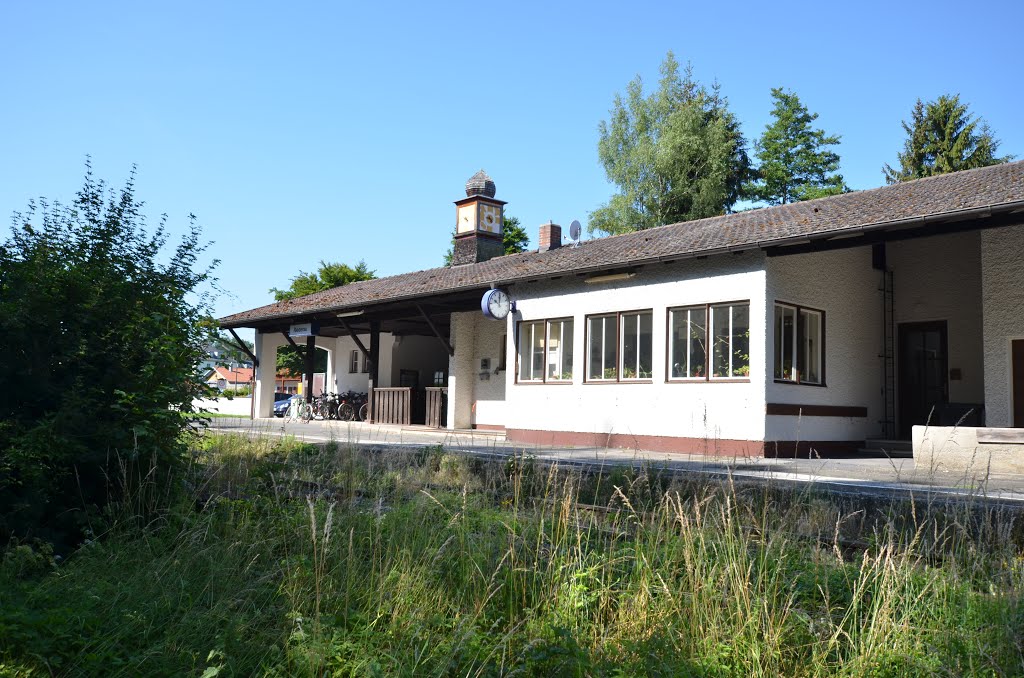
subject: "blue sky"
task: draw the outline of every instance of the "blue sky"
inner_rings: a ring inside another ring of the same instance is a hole
[[[700,3],[401,3],[9,2],[0,7],[0,211],[7,216],[37,196],[69,201],[81,183],[85,157],[90,154],[97,175],[118,186],[138,164],[138,192],[153,220],[163,212],[180,228],[191,211],[200,218],[225,291],[213,310],[220,316],[267,303],[269,287],[283,287],[300,270],[313,270],[321,258],[352,263],[362,259],[381,276],[440,265],[466,179],[482,167],[493,177],[509,214],[519,217],[535,241],[539,223],[581,221],[612,194],[596,154],[597,128],[618,92],[638,73],[652,86],[667,50],[692,63],[697,80],[719,82],[749,141],[759,135],[769,117],[771,87],[794,89],[828,133],[842,134],[842,170],[849,186],[859,189],[882,185],[881,164],[894,161],[904,137],[900,124],[916,100],[958,91],[1004,142],[1000,151],[1024,158],[1023,96],[1024,53],[1018,42],[1024,7],[1020,2]]]

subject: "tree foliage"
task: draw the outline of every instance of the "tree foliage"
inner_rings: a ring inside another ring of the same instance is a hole
[[[669,52],[660,68],[661,76],[658,90],[645,97],[642,79],[638,76],[627,85],[625,96],[616,94],[609,120],[599,123],[599,157],[608,179],[620,189],[607,203],[590,214],[588,230],[610,234],[626,232],[721,214],[729,210],[741,196],[741,191],[749,171],[749,160],[738,122],[716,84],[709,88],[695,82],[690,65],[681,73],[673,54]]]
[[[1008,162],[1013,156],[996,156],[1000,144],[983,118],[973,116],[967,103],[962,103],[958,95],[940,95],[937,100],[924,103],[918,98],[913,109],[910,121],[903,121],[902,125],[907,135],[902,152],[898,154],[898,169],[886,164],[882,169],[888,184],[952,172]]]
[[[375,272],[369,269],[364,261],[360,260],[356,266],[352,267],[341,263],[320,261],[318,271],[311,273],[302,271],[292,279],[288,288],[283,290],[276,288],[270,290],[276,301],[288,300],[351,283],[375,278]]]
[[[283,290],[275,288],[270,290],[276,301],[288,300],[355,282],[374,279],[376,273],[369,269],[364,261],[360,260],[355,267],[340,263],[320,261],[318,271],[311,273],[302,271],[292,279],[289,288]],[[276,369],[294,375],[301,375],[305,373],[305,360],[301,352],[290,345],[278,347]],[[316,349],[314,357],[314,372],[326,372],[327,355],[326,351]]]
[[[517,217],[505,215],[503,218],[503,240],[504,254],[507,255],[519,253],[526,251],[529,241],[529,236]],[[452,244],[444,256],[444,266],[450,266],[454,253],[454,242],[456,233],[453,230],[452,237]]]
[[[217,353],[219,364],[240,363],[251,362],[252,358],[237,346],[234,337],[225,332],[219,332],[212,341],[210,345]],[[254,343],[248,340],[242,338],[242,342],[250,351],[254,351]]]
[[[204,391],[193,372],[211,338],[201,288],[210,278],[210,269],[196,268],[203,248],[194,216],[184,237],[171,249],[164,219],[150,233],[135,197],[134,174],[120,191],[107,190],[87,166],[85,182],[71,206],[32,201],[25,213],[15,213],[10,237],[0,245],[0,401],[0,544],[11,536],[43,538],[63,548],[74,545],[87,524],[94,527],[105,506],[131,497],[139,507],[155,505],[149,492],[168,491],[169,477],[187,453],[184,437],[194,398]]]
[[[773,88],[770,93],[774,101],[771,121],[754,145],[759,163],[754,178],[746,187],[748,197],[774,205],[828,196],[844,192],[846,188],[842,177],[838,172],[841,157],[831,148],[841,143],[838,135],[826,135],[823,130],[814,128],[812,124],[818,117],[817,113],[811,114],[795,93],[785,91],[781,88]]]

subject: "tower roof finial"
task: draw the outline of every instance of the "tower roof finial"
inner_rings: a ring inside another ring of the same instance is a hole
[[[496,189],[494,181],[481,169],[468,180],[465,185],[467,197],[481,195],[491,198],[495,197]]]

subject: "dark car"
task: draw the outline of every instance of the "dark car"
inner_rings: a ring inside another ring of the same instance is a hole
[[[286,415],[292,399],[299,397],[298,395],[282,394],[275,394],[275,398],[279,395],[283,395],[285,399],[278,400],[274,403],[273,410],[274,417],[283,417]]]

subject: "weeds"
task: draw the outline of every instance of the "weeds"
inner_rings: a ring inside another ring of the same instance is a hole
[[[869,500],[762,486],[692,480],[646,469],[615,468],[593,473],[546,464],[527,456],[491,463],[429,447],[415,452],[212,436],[196,454],[189,478],[190,500],[156,525],[131,523],[82,548],[58,568],[26,545],[10,550],[0,569],[0,675],[181,675],[594,675],[1016,675],[1022,671],[1024,570],[1018,525],[1012,512],[969,502],[953,505]]]

